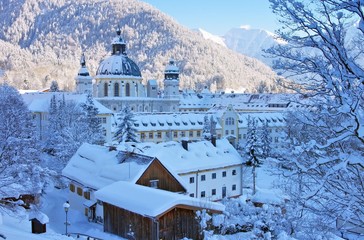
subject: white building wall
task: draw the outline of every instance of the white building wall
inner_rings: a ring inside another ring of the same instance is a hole
[[[219,200],[223,198],[223,187],[226,191],[225,197],[231,197],[238,196],[242,194],[242,165],[237,165],[228,167],[210,170],[193,172],[184,174],[179,174],[184,180],[188,186],[188,192],[191,196],[208,200],[213,201]],[[204,181],[202,176],[206,176]],[[235,185],[235,190],[233,190],[233,185]],[[213,190],[215,190],[215,194],[213,194]],[[233,175],[233,169],[234,171],[235,175]],[[213,178],[214,175],[217,178]],[[193,177],[193,181],[191,180]]]

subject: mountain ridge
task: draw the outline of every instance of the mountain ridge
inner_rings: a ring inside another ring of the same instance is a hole
[[[274,81],[276,75],[271,69],[255,59],[237,54],[232,51],[205,40],[198,34],[180,25],[171,18],[148,4],[133,0],[110,1],[84,0],[75,2],[66,0],[5,0],[0,3],[0,22],[5,30],[0,33],[0,39],[8,44],[0,50],[0,67],[6,71],[7,81],[19,88],[40,88],[49,86],[51,80],[55,79],[60,81],[60,86],[68,90],[74,89],[74,78],[78,72],[81,53],[85,51],[87,66],[93,76],[101,59],[109,54],[111,47],[111,41],[115,34],[115,29],[119,25],[122,31],[122,35],[126,42],[129,57],[137,63],[141,70],[144,79],[158,79],[160,84],[163,78],[163,72],[166,64],[170,58],[175,58],[181,70],[181,88],[192,88],[201,89],[215,85],[220,89],[231,88],[243,88],[253,93],[261,81],[266,82],[272,91],[277,90]]]

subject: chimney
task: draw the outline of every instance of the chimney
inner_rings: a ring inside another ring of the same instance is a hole
[[[216,146],[216,136],[212,135],[211,138],[211,142],[215,148]]]
[[[188,141],[186,140],[182,140],[182,146],[187,152],[188,150]]]

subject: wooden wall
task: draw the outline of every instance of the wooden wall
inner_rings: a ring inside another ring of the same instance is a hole
[[[104,202],[103,204],[104,212],[104,231],[112,233],[127,239],[129,231],[129,227],[134,233],[135,239],[151,239],[152,233],[152,220],[148,218],[132,212],[126,210],[112,205]]]
[[[167,240],[171,239],[172,240],[177,240],[182,239],[185,237],[189,239],[195,239],[193,240],[203,239],[203,235],[200,235],[200,231],[199,224],[196,219],[196,215],[194,210],[179,208],[174,208],[159,218],[160,239]]]
[[[160,239],[167,240],[174,240],[181,239],[185,237],[196,240],[203,239],[200,233],[199,225],[196,219],[195,210],[182,208],[174,208],[164,214],[158,219],[159,223],[159,238],[157,239],[157,232],[158,224],[150,218],[134,213],[107,203],[103,203],[104,211],[104,231],[118,235],[124,238],[128,238],[129,228],[134,232],[135,239],[158,240]]]
[[[159,180],[158,185],[158,189],[167,190],[167,191],[176,192],[186,192],[185,188],[181,185],[165,167],[161,164],[159,160],[154,160],[141,176],[136,183],[137,184],[150,187],[150,180]]]

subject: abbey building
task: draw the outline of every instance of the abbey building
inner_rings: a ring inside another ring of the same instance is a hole
[[[117,29],[117,35],[112,42],[112,51],[111,55],[101,61],[95,76],[91,77],[86,67],[85,57],[82,54],[81,61],[81,67],[76,78],[76,92],[79,93],[91,92],[96,100],[114,112],[119,112],[124,106],[128,106],[135,112],[179,112],[179,69],[171,59],[165,70],[164,89],[163,95],[158,89],[157,80],[149,80],[146,86],[142,84],[142,78],[140,70],[136,63],[129,58],[126,52],[126,44],[121,35],[121,31]]]

